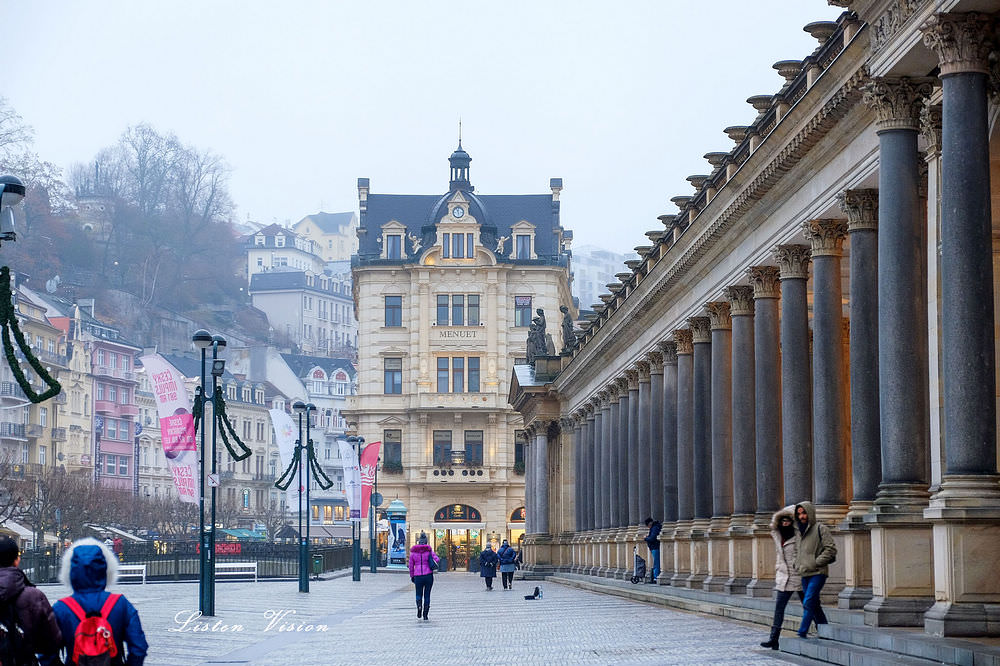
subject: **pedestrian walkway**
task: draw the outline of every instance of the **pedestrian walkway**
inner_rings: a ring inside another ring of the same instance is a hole
[[[436,575],[429,621],[417,620],[412,586],[406,575],[384,572],[374,575],[365,573],[360,584],[347,576],[312,582],[309,595],[297,592],[297,581],[229,582],[216,584],[216,617],[197,618],[197,584],[182,583],[117,586],[138,607],[150,646],[147,666],[206,664],[265,664],[272,665],[353,664],[409,666],[424,664],[723,664],[815,663],[758,648],[764,634],[760,628],[543,581],[543,599],[528,601],[523,598],[536,584],[517,580],[514,591],[486,591],[478,574],[448,573]],[[67,592],[60,586],[41,587],[53,601]]]

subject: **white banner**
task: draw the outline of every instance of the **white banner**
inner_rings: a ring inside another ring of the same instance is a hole
[[[182,502],[198,503],[199,481],[199,464],[191,404],[188,400],[183,377],[178,370],[159,355],[155,354],[140,359],[147,374],[156,401],[160,427],[162,447],[173,477],[179,498]]]
[[[281,468],[278,472],[279,477],[287,469],[293,458],[296,441],[298,437],[298,430],[291,416],[282,410],[272,408],[269,412],[275,435],[275,440],[281,462]],[[304,488],[299,482],[298,470],[296,470],[295,475],[286,492],[286,505],[288,510],[297,513],[301,494],[304,503]]]
[[[350,519],[357,522],[361,522],[361,501],[362,489],[360,465],[357,455],[350,443],[341,439],[338,443],[341,460],[343,465],[345,494],[349,505]]]

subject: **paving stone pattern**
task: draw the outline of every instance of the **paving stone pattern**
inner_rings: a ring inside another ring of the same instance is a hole
[[[196,583],[125,585],[117,586],[138,608],[151,647],[146,665],[235,664],[304,665],[319,664],[391,664],[395,666],[430,664],[745,664],[814,663],[758,648],[765,635],[760,628],[550,583],[542,583],[543,599],[527,601],[523,598],[535,584],[517,580],[514,591],[485,591],[482,578],[468,573],[447,573],[436,576],[429,621],[416,620],[413,588],[406,575],[388,573],[364,574],[360,584],[345,576],[312,582],[309,595],[297,592],[297,581],[227,582],[216,584],[216,617],[201,619],[185,626],[182,621],[198,610]],[[41,587],[53,602],[68,592],[60,586]],[[327,625],[328,631],[306,631],[308,625]],[[280,624],[302,629],[298,631],[279,631]],[[243,631],[231,630],[234,625],[242,625]]]

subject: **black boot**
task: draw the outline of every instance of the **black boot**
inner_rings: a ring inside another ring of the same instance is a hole
[[[428,620],[429,603],[428,603],[424,606],[423,611],[423,618],[425,621]]]
[[[419,620],[422,616],[423,612],[422,604],[418,601],[416,605],[417,607],[417,617]]]
[[[775,650],[779,650],[779,642],[780,628],[772,628],[769,639],[768,641],[760,643],[761,647],[768,648]]]

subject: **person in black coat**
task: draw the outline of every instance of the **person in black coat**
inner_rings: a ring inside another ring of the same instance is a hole
[[[504,540],[497,554],[499,559],[501,576],[504,590],[512,589],[513,576],[516,567],[517,551],[508,544],[507,540]]]
[[[493,581],[496,576],[496,568],[499,561],[499,557],[492,549],[491,545],[487,543],[479,558],[480,572],[481,577],[485,578],[486,587],[487,591],[492,591],[492,587]]]
[[[660,563],[659,552],[660,548],[659,537],[662,528],[662,524],[649,516],[644,522],[649,529],[648,535],[644,539],[649,549],[652,562],[652,567],[651,571],[652,577],[651,583],[655,583],[660,573]]]
[[[14,616],[17,623],[23,630],[27,645],[23,646],[25,654],[41,655],[44,662],[57,658],[58,648],[62,640],[61,630],[45,594],[36,588],[18,567],[20,560],[20,553],[17,543],[9,537],[0,537],[0,619],[8,617],[8,613]]]

